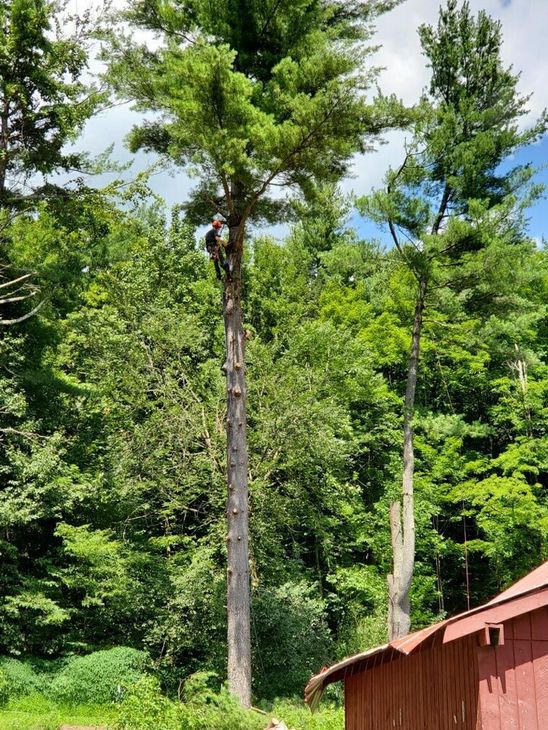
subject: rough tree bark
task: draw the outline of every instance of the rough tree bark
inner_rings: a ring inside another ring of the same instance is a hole
[[[225,283],[224,298],[224,314],[226,345],[227,433],[227,523],[227,590],[228,644],[228,679],[230,692],[238,699],[243,707],[251,707],[251,643],[250,620],[249,539],[248,490],[248,457],[246,429],[245,337],[242,324],[241,290],[242,286],[241,271],[244,229],[240,221],[229,220],[229,244],[227,248],[227,255],[233,280]]]
[[[427,290],[427,281],[425,277],[420,277],[413,325],[411,351],[409,361],[404,410],[404,435],[402,489],[402,499],[393,501],[390,507],[390,522],[393,559],[393,571],[388,577],[388,632],[390,641],[409,633],[410,623],[410,606],[409,595],[414,570],[415,548],[414,495],[414,469],[413,420],[424,306]]]
[[[9,146],[9,103],[6,99],[3,106],[2,112],[0,116],[0,204],[4,201],[6,190],[6,181],[8,166]]]

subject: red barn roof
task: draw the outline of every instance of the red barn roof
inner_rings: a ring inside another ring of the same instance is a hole
[[[498,602],[501,600],[545,586],[548,584],[548,560],[540,566],[512,585],[500,594],[490,601],[488,605]]]
[[[305,689],[305,700],[312,710],[317,707],[323,691],[327,685],[345,678],[349,673],[353,674],[392,660],[398,656],[411,654],[419,650],[435,645],[447,643],[484,629],[488,624],[499,624],[508,619],[548,605],[548,560],[488,603],[381,646],[356,655],[341,661],[311,678]]]

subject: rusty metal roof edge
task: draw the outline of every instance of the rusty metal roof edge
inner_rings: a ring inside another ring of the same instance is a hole
[[[331,676],[359,662],[381,653],[390,648],[390,644],[385,644],[344,659],[315,675],[310,679],[305,688],[305,701],[313,711],[316,709],[326,685],[330,683],[325,681]]]
[[[326,685],[339,680],[335,679],[327,680],[342,670],[371,657],[385,652],[389,649],[408,656],[422,646],[427,639],[433,637],[440,632],[445,633],[445,628],[461,620],[488,610],[534,594],[539,593],[548,588],[548,579],[545,582],[517,593],[510,592],[513,587],[519,585],[520,581],[489,602],[433,625],[412,633],[400,639],[344,659],[311,678],[305,688],[305,701],[312,710],[316,709]],[[548,566],[548,561],[544,565]]]

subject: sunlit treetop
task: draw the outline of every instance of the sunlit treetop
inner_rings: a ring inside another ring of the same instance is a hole
[[[130,135],[130,147],[157,151],[201,178],[194,202],[208,209],[216,207],[237,219],[260,214],[276,219],[280,205],[264,202],[273,185],[294,186],[307,193],[320,180],[336,181],[348,171],[349,161],[394,120],[390,104],[368,104],[365,95],[377,73],[366,60],[372,49],[368,45],[374,19],[400,2],[342,2],[311,0],[230,0],[214,2],[195,0],[188,2],[134,2],[124,17],[133,25],[159,34],[162,44],[137,45],[129,39],[112,38],[109,50],[112,82],[121,96],[135,100],[137,110],[160,112],[160,117],[137,126]],[[234,212],[234,190],[242,208]]]

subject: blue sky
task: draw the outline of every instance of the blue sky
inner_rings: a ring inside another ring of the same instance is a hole
[[[540,142],[520,151],[504,164],[503,169],[507,169],[519,165],[532,164],[536,169],[534,181],[546,186],[548,195],[548,136],[545,136]],[[548,240],[548,199],[543,196],[529,210],[527,214],[528,221],[527,234],[539,242],[544,238]],[[355,213],[351,218],[351,224],[362,238],[366,239],[373,238],[380,240],[387,247],[392,247],[392,240],[386,227],[381,227]]]
[[[518,153],[512,161],[518,164],[524,164],[531,162],[538,170],[534,181],[545,185],[548,193],[548,136],[545,136],[540,143]],[[538,240],[544,238],[548,241],[548,199],[544,197],[529,210],[528,217],[529,217],[528,234]]]

